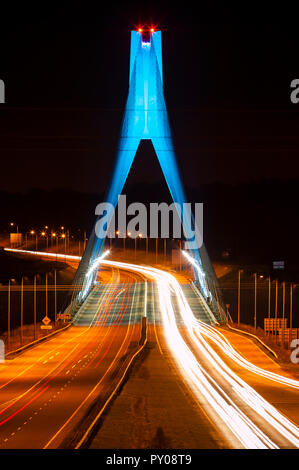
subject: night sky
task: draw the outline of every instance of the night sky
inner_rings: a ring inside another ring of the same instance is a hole
[[[93,10],[83,6],[80,10],[46,7],[33,13],[26,11],[8,15],[0,29],[1,50],[0,77],[6,83],[6,105],[0,105],[0,118],[1,190],[25,191],[31,188],[51,189],[62,188],[101,193],[106,189],[111,174],[119,130],[128,88],[130,30],[145,24],[152,24],[162,31],[165,93],[179,163],[185,186],[192,188],[211,182],[239,183],[270,178],[295,179],[299,177],[299,107],[290,102],[290,81],[299,77],[298,62],[299,38],[297,27],[286,24],[227,22],[202,23],[192,7],[182,11],[166,8],[120,7],[113,3],[111,8]],[[130,182],[158,182],[161,174],[151,145],[145,144],[139,149]]]

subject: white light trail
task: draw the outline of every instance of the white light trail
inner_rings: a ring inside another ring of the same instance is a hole
[[[33,255],[43,257],[62,259],[64,259],[72,261],[79,261],[81,260],[81,256],[68,255],[64,254],[53,253],[47,252],[43,252],[26,250],[9,248],[4,248],[5,251]]]
[[[205,273],[204,272],[200,266],[193,257],[188,254],[185,250],[182,250],[182,253],[186,258],[197,270],[201,276],[205,277]]]
[[[87,278],[96,270],[97,270],[102,260],[107,257],[107,255],[111,252],[108,250],[106,250],[102,255],[95,259],[95,260],[92,265],[89,269],[85,275]]]
[[[201,277],[202,281],[201,284],[206,298],[212,297],[211,294],[211,293],[208,288],[208,285],[205,278],[205,273],[202,269],[200,265],[198,263],[193,257],[189,255],[189,253],[184,250],[181,250],[183,255],[198,272]]]
[[[205,340],[198,329],[199,324],[203,329],[205,324],[198,321],[193,314],[178,282],[171,274],[157,269],[110,261],[103,261],[103,264],[116,266],[120,268],[131,269],[154,278],[157,284],[161,311],[165,336],[170,350],[184,378],[188,382],[199,401],[206,403],[208,413],[217,415],[221,419],[222,425],[228,428],[241,445],[247,448],[277,448],[281,445],[299,447],[299,428],[285,417],[229,368]],[[181,317],[187,329],[191,350],[178,328],[171,299],[172,293],[175,293]],[[202,366],[192,349],[196,350],[205,358]],[[214,328],[208,325],[209,330]],[[228,433],[224,431],[227,438]]]

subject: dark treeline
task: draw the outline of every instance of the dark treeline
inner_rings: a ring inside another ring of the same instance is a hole
[[[204,240],[212,259],[219,260],[226,250],[231,261],[243,263],[270,263],[274,260],[284,260],[287,265],[296,265],[299,261],[298,241],[299,237],[298,222],[298,180],[264,180],[233,185],[223,183],[201,184],[198,189],[190,189],[186,191],[189,202],[204,202]],[[11,220],[18,223],[20,233],[47,225],[54,228],[63,225],[79,237],[84,230],[90,231],[95,220],[94,211],[97,204],[105,199],[104,191],[98,194],[77,192],[68,190],[46,191],[38,189],[33,189],[25,193],[16,193],[0,192],[2,214],[0,225],[1,232],[9,231],[9,224]],[[170,202],[169,192],[164,181],[153,183],[143,183],[125,186],[124,192],[127,196],[127,203],[138,201],[146,203],[163,201]]]

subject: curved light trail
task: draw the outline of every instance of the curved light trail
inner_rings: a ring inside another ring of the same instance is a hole
[[[219,334],[215,328],[198,321],[194,316],[192,311],[178,282],[171,274],[158,269],[105,260],[103,264],[136,271],[152,278],[157,282],[160,306],[166,340],[174,358],[182,374],[198,399],[208,404],[207,411],[219,417],[223,426],[229,429],[242,446],[250,449],[261,448],[299,447],[299,428],[295,425],[231,370],[203,337],[204,332]],[[173,302],[173,296],[178,307],[179,314],[188,334],[188,344],[184,339],[178,327]],[[200,364],[193,350],[204,358],[204,366]],[[211,369],[215,371],[220,380],[215,380],[214,376],[206,369]]]
[[[299,428],[288,419],[236,374],[223,360],[207,340],[212,341],[224,353],[239,366],[251,371],[258,376],[271,380],[277,383],[298,389],[299,382],[257,367],[239,354],[219,330],[214,326],[206,324],[196,319],[191,309],[180,285],[174,276],[167,272],[155,268],[107,260],[102,260],[100,264],[136,272],[152,279],[157,283],[160,309],[166,341],[179,370],[197,398],[233,447],[262,448],[299,447]],[[70,260],[76,261],[80,258],[68,256]],[[53,254],[53,257],[64,258],[66,256]],[[49,253],[38,253],[40,257]],[[205,306],[204,299],[199,299]]]

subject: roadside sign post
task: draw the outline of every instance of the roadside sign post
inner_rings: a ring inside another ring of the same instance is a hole
[[[52,329],[52,325],[50,325],[51,321],[51,319],[47,316],[45,316],[42,321],[43,323],[43,325],[41,325],[41,329]]]

